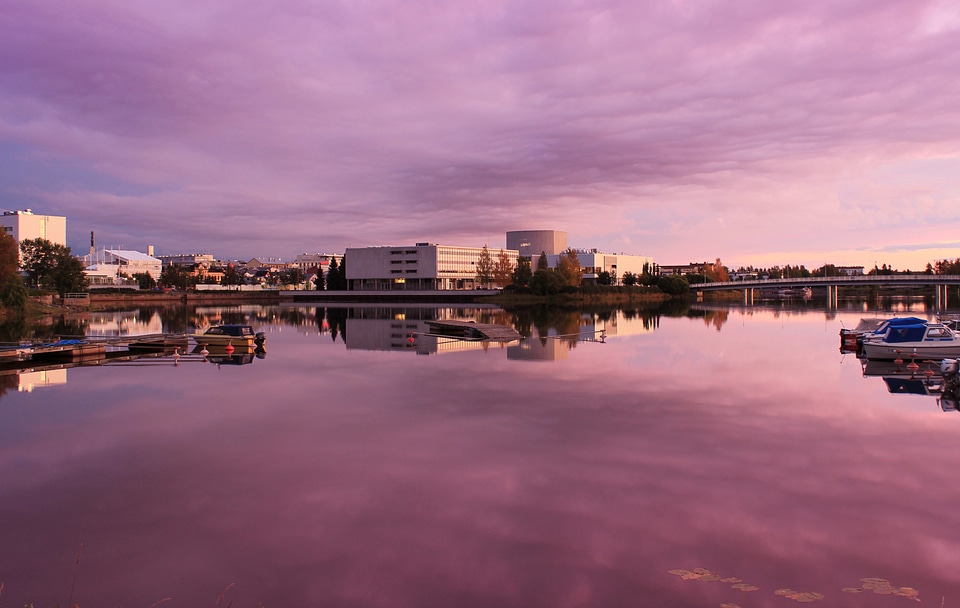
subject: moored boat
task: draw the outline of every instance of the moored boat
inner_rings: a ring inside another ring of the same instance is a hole
[[[880,337],[865,337],[862,344],[863,354],[869,359],[937,360],[960,357],[960,336],[941,323],[925,323],[892,326]]]
[[[191,338],[198,344],[217,345],[224,345],[231,344],[234,348],[245,347],[262,346],[265,341],[265,334],[261,332],[255,332],[250,325],[234,324],[223,324],[210,327],[202,333],[191,334]]]

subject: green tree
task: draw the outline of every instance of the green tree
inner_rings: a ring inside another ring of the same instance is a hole
[[[628,286],[632,286],[637,284],[638,280],[637,276],[633,273],[629,271],[625,271],[622,278],[623,285]]]
[[[476,264],[476,275],[475,279],[477,286],[484,287],[489,286],[493,279],[494,264],[486,243],[482,249],[480,256]]]
[[[27,273],[32,284],[39,288],[54,290],[60,295],[69,292],[85,291],[88,285],[82,262],[73,256],[69,247],[55,243],[43,238],[26,239],[20,243],[21,259],[21,266]]]
[[[6,233],[0,224],[0,280],[13,275],[19,276],[20,258],[20,250],[16,239]]]
[[[281,282],[286,285],[300,285],[305,279],[305,273],[298,267],[294,267],[285,270],[281,272]]]
[[[21,311],[25,309],[28,301],[28,294],[21,278],[17,273],[0,278],[0,305],[6,308],[19,310]]]
[[[538,269],[533,275],[530,286],[534,294],[539,295],[553,295],[559,293],[565,284],[563,279],[554,269]]]
[[[536,270],[545,270],[549,269],[549,265],[546,254],[542,251],[538,259]]]
[[[336,258],[331,259],[326,278],[326,288],[329,290],[347,290],[348,287],[346,275],[346,257],[342,256],[338,265]]]
[[[84,266],[81,260],[71,255],[69,247],[64,247],[61,251],[52,275],[52,281],[50,287],[56,291],[61,298],[67,293],[85,292],[90,284],[84,272]]]
[[[28,295],[19,271],[19,247],[17,241],[11,236],[6,234],[4,230],[0,229],[0,303],[4,308],[22,310],[26,307]]]
[[[322,266],[318,266],[316,274],[314,280],[315,290],[322,291],[325,287],[324,274],[322,268]]]
[[[665,293],[672,295],[682,295],[689,292],[689,284],[683,276],[670,275],[668,276],[662,276],[658,279],[657,286]]]
[[[186,290],[191,283],[191,279],[190,275],[183,266],[171,264],[162,269],[160,278],[160,282],[163,286],[182,290]]]
[[[603,270],[598,273],[596,279],[596,285],[604,285],[608,286],[613,284],[614,279],[610,272]]]
[[[512,279],[512,284],[519,286],[529,286],[533,275],[531,265],[531,260],[524,256],[519,256],[516,267],[514,269]]]
[[[337,260],[334,256],[330,261],[326,275],[326,288],[329,290],[336,290],[339,282],[339,265]]]
[[[141,272],[132,274],[132,278],[137,281],[140,289],[143,290],[150,290],[156,287],[157,283],[155,279],[147,272]]]

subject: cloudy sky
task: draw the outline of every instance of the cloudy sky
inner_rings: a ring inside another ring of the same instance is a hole
[[[68,216],[68,245],[85,252],[93,230],[99,245],[142,249],[152,243],[158,253],[209,252],[223,258],[292,257],[301,252],[341,252],[345,247],[430,242],[474,246],[504,246],[506,230],[549,228],[567,230],[571,246],[652,256],[663,265],[720,258],[727,264],[891,264],[903,270],[960,254],[960,7],[954,0],[815,0],[789,3],[770,0],[567,0],[543,1],[230,0],[5,0],[0,16],[0,207]]]

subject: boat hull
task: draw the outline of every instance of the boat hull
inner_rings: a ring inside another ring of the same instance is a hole
[[[936,360],[947,358],[960,358],[960,339],[936,343],[910,343],[888,344],[881,342],[864,342],[862,346],[864,356],[870,359],[881,359],[892,360],[899,359],[920,361],[925,359]]]

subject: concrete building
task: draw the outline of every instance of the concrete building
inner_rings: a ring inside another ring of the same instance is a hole
[[[589,251],[577,250],[578,261],[582,270],[584,283],[592,283],[596,281],[598,274],[605,271],[615,277],[617,284],[620,284],[625,273],[629,272],[637,276],[643,275],[644,269],[653,274],[654,264],[652,257],[621,254],[606,254],[594,249]],[[563,254],[552,255],[548,254],[546,258],[549,266],[554,269]],[[532,263],[535,269],[538,258],[533,258]]]
[[[566,231],[548,230],[522,230],[520,231],[507,231],[506,236],[506,246],[508,250],[516,250],[519,254],[532,260],[535,267],[537,259],[542,252],[551,255],[559,254],[567,249],[567,235]]]
[[[413,246],[348,248],[345,253],[348,290],[446,290],[475,289],[476,285],[477,263],[480,259],[482,248],[448,246],[428,243],[419,243]],[[516,265],[518,254],[516,250],[505,249],[512,268]],[[487,249],[495,263],[500,254],[501,249]]]
[[[42,238],[59,245],[66,246],[66,218],[62,216],[38,215],[34,214],[31,209],[14,211],[4,211],[0,221],[5,233],[11,236],[19,242],[23,240]]]

